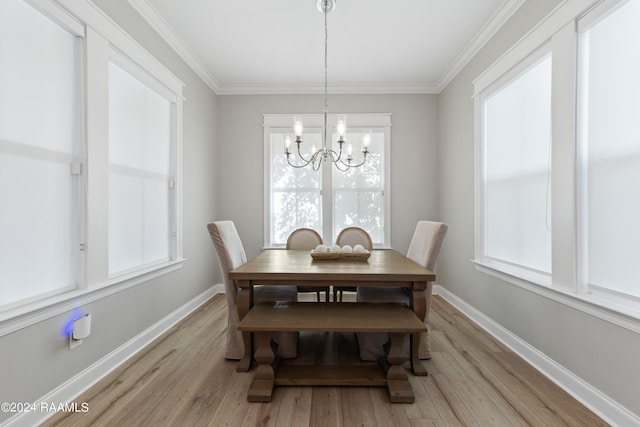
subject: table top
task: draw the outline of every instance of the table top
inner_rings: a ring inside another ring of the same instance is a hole
[[[369,282],[430,282],[435,280],[435,274],[429,270],[421,266],[395,250],[373,250],[369,259],[365,261],[335,260],[313,260],[310,255],[310,251],[284,250],[267,250],[229,273],[230,278],[236,280],[249,280],[255,283],[274,281],[282,282],[291,281],[328,281],[343,282],[347,281],[356,282],[360,281]]]

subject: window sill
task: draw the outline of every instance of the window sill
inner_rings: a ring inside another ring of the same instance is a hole
[[[61,314],[72,312],[74,309],[125,290],[171,272],[181,269],[185,259],[181,259],[164,263],[152,269],[110,280],[104,284],[87,289],[77,289],[22,306],[0,313],[0,337]]]
[[[561,289],[555,288],[519,277],[511,273],[503,271],[492,265],[486,264],[480,261],[472,260],[471,262],[475,264],[477,270],[488,275],[507,282],[534,293],[550,299],[593,316],[640,334],[640,303],[636,306],[632,307],[628,305],[623,306],[616,304],[612,301],[597,295],[572,293]]]

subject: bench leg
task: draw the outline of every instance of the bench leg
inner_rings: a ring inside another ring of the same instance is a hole
[[[430,302],[430,298],[432,290],[432,283],[428,282],[425,286],[426,290],[422,290],[417,287],[413,288],[411,299],[411,307],[422,322],[428,314],[427,300],[428,298]],[[419,376],[427,376],[428,374],[426,368],[421,361],[419,357],[419,351],[421,338],[421,334],[412,334],[410,340],[410,352],[411,364],[414,375]]]
[[[261,332],[254,334],[256,342],[256,351],[254,357],[258,365],[248,392],[247,399],[250,402],[267,402],[271,401],[275,379],[274,370],[272,365],[275,359],[274,351],[271,344],[272,332]]]
[[[387,356],[387,361],[389,365],[386,376],[388,393],[390,402],[395,403],[413,403],[416,399],[405,371],[402,365],[408,359],[405,355],[405,350],[402,345],[405,334],[393,333],[388,336],[390,336],[390,344]]]
[[[244,347],[244,356],[238,363],[236,370],[238,372],[247,372],[251,369],[252,355],[252,336],[251,332],[244,331],[242,334]],[[240,288],[236,297],[236,301],[239,320],[242,320],[249,310],[252,304],[252,288]]]

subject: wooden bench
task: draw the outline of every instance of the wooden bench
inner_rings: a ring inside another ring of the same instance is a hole
[[[331,303],[269,302],[254,305],[240,322],[237,328],[242,331],[253,332],[255,337],[255,348],[254,358],[258,364],[246,399],[251,402],[267,402],[271,400],[274,385],[327,385],[350,386],[387,386],[389,400],[394,403],[414,403],[415,397],[402,364],[408,359],[403,343],[406,334],[418,334],[426,331],[426,326],[415,314],[412,310],[401,304]],[[381,364],[383,369],[377,366],[287,366],[280,369],[274,369],[275,357],[271,341],[272,334],[279,331],[353,332],[387,332],[390,336],[390,342],[385,363]]]

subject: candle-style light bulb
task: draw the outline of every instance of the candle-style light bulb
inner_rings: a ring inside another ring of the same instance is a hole
[[[302,137],[303,129],[302,119],[299,117],[294,117],[294,132],[296,139],[296,141],[300,141],[301,137]]]
[[[290,135],[287,135],[286,134],[284,144],[285,142],[285,154],[289,154],[291,153],[290,149],[291,143],[291,139]]]
[[[339,141],[344,141],[344,137],[346,133],[346,116],[342,115],[338,117],[337,125],[337,129],[338,137]]]
[[[353,144],[348,144],[347,149],[347,154],[350,158],[351,157],[353,148],[352,145]]]
[[[362,139],[362,151],[366,153],[367,151],[368,153],[368,147],[371,141],[371,136],[370,131],[366,131]]]
[[[311,155],[315,154],[317,150],[317,147],[315,143],[313,145],[312,143],[311,150]]]

